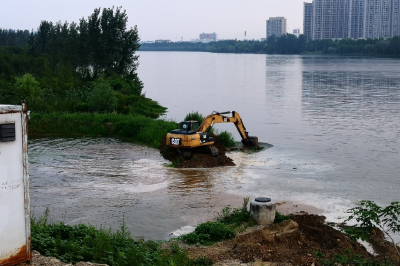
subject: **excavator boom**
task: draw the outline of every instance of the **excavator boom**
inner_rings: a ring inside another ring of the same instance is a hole
[[[235,111],[219,112],[214,111],[213,113],[207,116],[197,130],[197,132],[205,133],[203,132],[205,132],[216,123],[234,123],[242,139],[242,143],[245,145],[254,146],[258,146],[258,138],[253,136],[254,137],[250,137],[247,132],[242,120],[239,114]],[[232,117],[224,116],[226,114],[232,114]]]

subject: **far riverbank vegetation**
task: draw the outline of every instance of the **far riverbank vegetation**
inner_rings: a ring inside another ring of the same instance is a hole
[[[388,39],[359,39],[357,40],[351,39],[331,40],[333,39],[313,40],[308,41],[305,35],[296,36],[292,34],[286,34],[278,37],[274,35],[264,41],[248,40],[243,41],[227,40],[223,40],[215,42],[203,43],[180,42],[170,43],[145,43],[141,44],[140,51],[186,51],[201,52],[224,53],[253,53],[276,54],[316,54],[351,55],[373,55],[396,56],[400,56],[400,36],[396,36]]]

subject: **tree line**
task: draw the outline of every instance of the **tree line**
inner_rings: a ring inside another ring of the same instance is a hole
[[[19,104],[22,99],[26,100],[31,110],[50,112],[55,111],[82,112],[98,112],[141,113],[148,116],[156,117],[167,109],[146,98],[142,93],[143,85],[136,72],[138,64],[138,57],[135,53],[139,47],[139,39],[137,27],[127,28],[128,17],[124,9],[112,8],[95,9],[93,13],[86,18],[81,18],[78,22],[67,23],[42,21],[35,32],[2,30],[0,35],[5,36],[0,44],[0,103]],[[21,42],[22,37],[25,43]]]
[[[188,42],[166,43],[145,43],[141,45],[140,50],[143,51],[195,51],[219,53],[256,53],[279,54],[323,53],[326,54],[350,54],[373,55],[400,55],[400,36],[396,36],[388,39],[359,39],[357,40],[351,39],[331,40],[333,39],[313,40],[308,41],[305,35],[296,36],[292,34],[286,34],[278,37],[274,35],[261,42],[252,40],[246,41],[240,41],[230,40],[206,43],[192,43]]]
[[[27,46],[27,41],[26,43],[27,38],[30,34],[28,30],[24,30],[0,29],[0,46]]]

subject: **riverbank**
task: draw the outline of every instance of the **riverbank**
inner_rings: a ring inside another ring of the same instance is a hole
[[[176,128],[176,123],[171,121],[151,118],[140,115],[101,114],[95,113],[39,113],[33,112],[30,117],[29,124],[29,138],[47,137],[112,137],[135,143],[144,144],[154,148],[158,147],[160,141],[167,133]]]
[[[294,265],[338,265],[351,265],[355,264],[368,265],[400,265],[400,256],[396,253],[392,244],[385,240],[383,233],[378,230],[370,239],[371,245],[368,249],[363,245],[357,242],[351,241],[349,237],[340,231],[341,225],[331,223],[327,224],[324,216],[309,214],[302,211],[300,213],[292,214],[289,220],[273,225],[248,227],[245,231],[238,232],[235,238],[215,243],[211,246],[189,245],[179,241],[165,242],[159,247],[167,252],[173,250],[174,245],[178,245],[180,249],[192,260],[190,265],[210,265],[229,266]],[[32,264],[22,263],[18,266],[32,265],[63,266],[72,264],[64,263],[55,258],[43,256],[34,250]],[[77,266],[100,266],[104,264],[77,262]],[[176,261],[173,265],[188,265],[189,261],[182,263]]]

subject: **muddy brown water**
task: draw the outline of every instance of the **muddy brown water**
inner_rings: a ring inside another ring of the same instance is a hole
[[[212,217],[226,205],[240,206],[243,197],[269,196],[280,202],[292,202],[286,209],[295,210],[302,204],[314,206],[327,215],[328,220],[341,221],[347,216],[346,210],[366,198],[383,205],[399,199],[400,103],[400,59],[322,56],[298,56],[157,52],[140,52],[138,73],[145,85],[146,96],[158,101],[169,108],[166,118],[180,121],[191,110],[207,115],[213,111],[238,111],[251,135],[258,136],[260,142],[272,144],[272,148],[256,153],[227,153],[237,166],[209,169],[173,169],[162,166],[167,162],[159,154],[158,150],[109,139],[37,139],[30,142],[29,150],[32,208],[37,216],[48,206],[54,218],[72,224],[80,222],[98,225],[117,227],[124,217],[133,235],[141,235],[149,239],[161,239],[178,230],[184,231]],[[216,125],[216,129],[230,131],[239,142],[240,138],[233,125]]]

